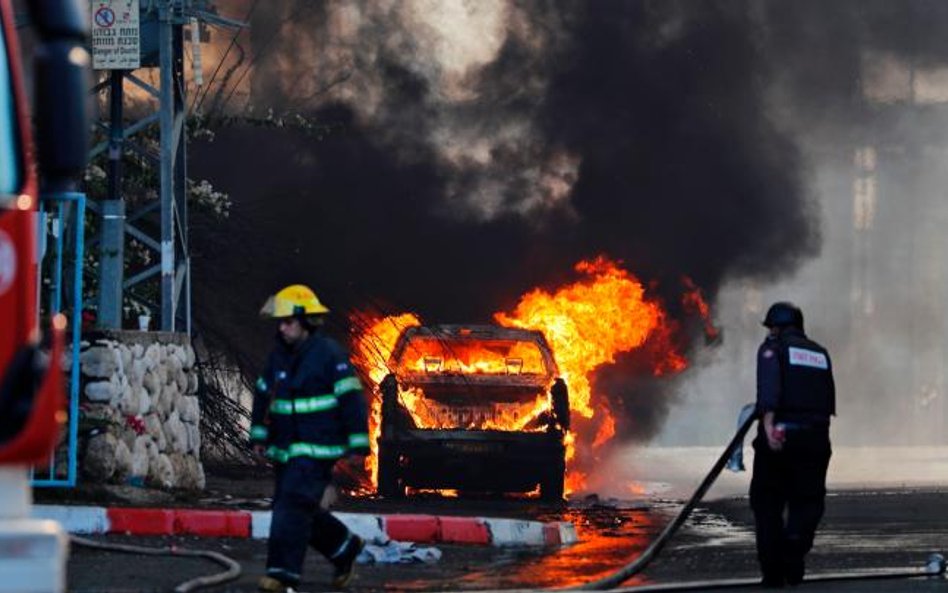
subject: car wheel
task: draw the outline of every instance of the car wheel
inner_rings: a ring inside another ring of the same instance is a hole
[[[405,487],[402,485],[398,469],[398,455],[384,450],[380,446],[379,455],[378,478],[378,493],[385,498],[402,498],[405,494]]]
[[[540,486],[540,499],[547,502],[562,502],[565,490],[565,466],[564,462],[554,463],[554,467],[550,468],[541,481]]]

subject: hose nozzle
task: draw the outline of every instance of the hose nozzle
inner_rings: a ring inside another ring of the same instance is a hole
[[[729,471],[736,472],[741,472],[746,470],[743,461],[743,440],[740,443],[735,445],[726,466]],[[741,409],[738,417],[737,426],[740,427],[746,422],[749,417],[755,413],[756,408],[756,404],[746,404]]]
[[[941,553],[932,553],[928,558],[925,568],[925,572],[930,575],[944,575],[946,570],[946,559]]]

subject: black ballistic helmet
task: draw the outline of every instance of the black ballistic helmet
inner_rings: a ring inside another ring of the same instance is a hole
[[[804,329],[804,322],[802,310],[791,302],[776,302],[768,310],[763,325],[769,328],[792,326],[802,330]]]

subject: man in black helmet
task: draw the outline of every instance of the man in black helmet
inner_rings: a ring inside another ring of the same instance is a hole
[[[805,556],[812,546],[815,531],[824,512],[825,482],[831,451],[829,436],[830,417],[835,414],[835,391],[830,358],[827,350],[805,335],[802,310],[790,303],[778,302],[771,306],[763,323],[770,331],[758,352],[757,381],[758,434],[754,441],[755,457],[750,499],[755,518],[758,556],[765,586],[776,587],[799,584],[803,580]]]

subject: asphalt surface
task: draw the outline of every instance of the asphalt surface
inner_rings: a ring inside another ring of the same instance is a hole
[[[355,592],[525,589],[573,586],[605,575],[640,554],[677,509],[680,501],[651,499],[626,502],[581,501],[564,508],[549,508],[527,501],[437,499],[429,497],[389,505],[383,501],[361,500],[353,504],[386,513],[410,508],[414,512],[457,512],[571,520],[577,525],[582,542],[574,546],[556,550],[516,550],[482,547],[440,546],[444,556],[438,563],[376,566],[360,565],[350,589]],[[833,491],[827,500],[827,513],[808,562],[809,575],[897,568],[921,568],[930,552],[948,552],[948,490],[928,489]],[[649,585],[729,579],[757,579],[751,515],[745,498],[726,498],[704,504],[652,565],[626,585]],[[202,560],[135,556],[76,548],[69,563],[69,590],[82,593],[167,591],[184,580],[219,570],[216,565]],[[172,545],[219,551],[242,563],[244,575],[235,582],[209,591],[252,592],[265,564],[265,541],[182,538],[135,538],[108,536],[98,540],[158,546]],[[800,588],[807,591],[948,591],[948,579],[903,580],[806,583]],[[330,568],[312,552],[308,555],[302,591],[328,591]],[[694,590],[708,590],[705,584]]]

